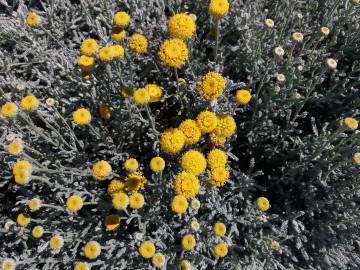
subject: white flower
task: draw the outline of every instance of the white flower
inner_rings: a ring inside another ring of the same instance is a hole
[[[191,223],[191,227],[194,231],[198,231],[200,227],[200,224],[195,220],[194,219]]]
[[[298,71],[302,71],[303,70],[303,66],[302,65],[298,65],[300,66],[297,66]]]
[[[191,203],[191,207],[196,210],[197,209],[201,208],[200,207],[200,201],[197,199],[193,199]]]
[[[337,65],[337,64],[336,60],[332,58],[328,58],[326,61],[327,66],[331,69],[336,69]]]
[[[134,237],[135,239],[140,241],[141,240],[142,240],[144,235],[142,233],[138,232],[137,231],[134,235]]]
[[[274,21],[271,19],[266,19],[265,22],[266,26],[270,28],[273,28],[274,26]]]
[[[276,78],[278,82],[282,83],[283,82],[287,79],[286,78],[284,74],[277,74]]]
[[[274,52],[277,56],[282,57],[284,54],[285,53],[283,48],[280,46],[279,46],[275,48],[274,51]]]
[[[55,104],[55,100],[53,98],[50,98],[46,99],[46,104],[49,106],[53,106]]]
[[[3,267],[0,269],[5,270],[14,270],[16,266],[16,262],[13,259],[7,258],[5,259],[4,259],[1,265]]]
[[[321,27],[321,31],[323,35],[324,34],[326,36],[328,36],[330,32],[330,29],[327,27]]]
[[[292,36],[293,40],[297,42],[301,42],[303,41],[303,37],[302,33],[298,32],[296,32],[292,34]]]
[[[354,158],[355,163],[358,165],[360,165],[360,153],[358,152],[356,153],[355,153],[353,158]]]

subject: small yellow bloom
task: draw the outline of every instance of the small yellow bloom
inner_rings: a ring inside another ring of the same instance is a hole
[[[135,192],[129,196],[129,204],[130,208],[135,209],[137,209],[142,208],[145,202],[144,200],[144,196],[142,194]]]
[[[16,264],[14,260],[9,258],[8,258],[6,260],[5,258],[2,262],[1,267],[2,270],[15,270]]]
[[[143,54],[147,52],[148,46],[148,42],[145,36],[140,34],[133,34],[129,39],[129,46],[132,51],[138,54]]]
[[[38,225],[39,226],[35,226],[32,230],[32,235],[34,238],[38,238],[42,237],[44,231],[42,226]]]
[[[30,163],[28,161],[24,160],[20,160],[16,162],[13,166],[13,173],[14,175],[24,170],[30,172],[31,174],[32,170],[32,167]]]
[[[116,41],[120,41],[125,38],[126,34],[126,31],[124,30],[120,27],[114,27],[112,30],[110,35],[112,39],[114,39]]]
[[[55,251],[56,251],[60,250],[63,246],[64,245],[64,241],[63,237],[59,235],[57,235],[53,236],[50,240],[50,248]]]
[[[18,109],[15,103],[11,102],[6,102],[6,103],[2,105],[1,110],[1,115],[8,118],[12,117],[17,114]]]
[[[274,21],[271,19],[266,19],[265,22],[266,26],[270,28],[273,28],[274,26]]]
[[[256,203],[258,207],[261,211],[266,211],[270,208],[270,204],[268,199],[264,197],[259,197],[256,202]]]
[[[27,170],[23,169],[24,170],[20,170],[15,174],[14,175],[15,182],[20,185],[24,185],[28,183],[31,179],[31,172]]]
[[[159,157],[155,157],[151,159],[150,164],[150,168],[153,172],[157,173],[163,171],[165,167],[165,160],[162,158],[158,156]]]
[[[100,49],[99,50],[98,56],[99,54],[99,59],[103,62],[107,62],[111,61],[114,57],[114,51],[112,47],[108,46],[109,47],[104,47]]]
[[[120,59],[124,56],[124,52],[125,52],[123,47],[120,45],[114,45],[110,46],[110,49],[112,49],[113,53],[114,60],[115,59]]]
[[[180,270],[193,270],[191,263],[187,260],[182,260],[180,263]]]
[[[106,232],[107,231],[113,231],[117,230],[120,226],[120,216],[115,214],[111,215],[106,216],[105,221]]]
[[[174,182],[175,190],[176,194],[181,195],[182,195],[186,198],[191,198],[195,196],[198,192],[200,187],[200,183],[199,180],[194,174],[183,171],[177,175]]]
[[[74,270],[90,270],[90,267],[88,263],[84,262],[77,262],[75,265]]]
[[[130,18],[129,14],[123,11],[122,11],[115,13],[113,21],[115,25],[121,27],[121,28],[125,28],[129,24],[130,20]]]
[[[201,131],[202,132],[204,133],[211,132],[216,128],[218,123],[218,119],[215,113],[208,111],[202,111],[197,117],[196,119],[197,125]]]
[[[37,109],[39,104],[38,100],[35,96],[29,95],[31,96],[27,96],[22,99],[20,105],[23,110],[28,111],[33,111]]]
[[[186,119],[188,120],[184,120],[179,126],[179,129],[182,131],[185,137],[185,143],[188,144],[193,144],[198,143],[201,137],[201,131],[198,126],[196,121],[195,121],[191,119]]]
[[[178,214],[182,214],[186,212],[187,209],[189,204],[188,203],[186,197],[185,197],[181,195],[178,195],[174,197],[171,203],[171,207],[172,211]]]
[[[121,192],[123,191],[125,187],[125,183],[122,181],[114,179],[115,180],[112,180],[108,186],[107,191],[107,193],[111,196],[115,194],[116,193]]]
[[[173,37],[181,39],[186,39],[192,37],[192,36],[196,30],[196,26],[195,22],[191,16],[185,13],[180,13],[173,16],[172,16],[168,22],[168,30]]]
[[[98,48],[98,44],[97,44],[96,40],[90,38],[86,38],[82,43],[80,47],[81,54],[88,56],[92,56],[96,53]]]
[[[160,142],[161,149],[167,153],[171,154],[175,154],[179,152],[183,149],[185,142],[185,137],[183,133],[180,129],[176,129],[173,128],[165,130],[161,135]]]
[[[199,82],[197,87],[200,94],[204,99],[209,100],[214,100],[222,95],[226,85],[226,81],[224,77],[219,73],[215,72],[208,72],[207,74],[202,77],[200,82]]]
[[[209,183],[214,186],[220,187],[225,185],[225,182],[229,179],[230,175],[230,171],[228,168],[224,167],[214,167],[216,168],[212,168],[210,174]]]
[[[156,250],[155,246],[152,242],[148,241],[146,241],[142,243],[139,248],[139,252],[142,257],[147,259],[152,258],[155,254]]]
[[[7,148],[8,153],[13,154],[11,155],[16,155],[20,154],[23,150],[23,144],[21,140],[20,139],[16,139],[8,145]]]
[[[150,98],[150,102],[156,102],[160,101],[162,95],[162,91],[160,87],[158,85],[154,84],[148,84],[144,87],[148,92],[148,94]]]
[[[111,173],[112,171],[111,165],[106,161],[104,160],[102,160],[95,163],[92,168],[92,173],[96,180],[101,181],[105,180]]]
[[[136,90],[135,91],[133,95],[134,100],[136,104],[141,105],[145,105],[150,102],[150,96],[148,90],[144,88],[140,88]]]
[[[241,105],[245,105],[249,103],[252,97],[251,92],[245,89],[241,89],[236,92],[236,102]]]
[[[33,212],[38,210],[40,209],[42,204],[41,200],[37,198],[35,198],[31,199],[29,202],[28,200],[28,205],[29,209]]]
[[[358,122],[355,118],[349,117],[348,117],[344,119],[344,123],[348,128],[352,130],[356,130],[358,127]]]
[[[110,107],[106,104],[102,103],[99,108],[99,112],[101,117],[105,120],[109,120],[111,117],[111,111]]]
[[[173,68],[178,68],[184,65],[188,59],[189,55],[188,49],[186,44],[181,39],[173,38],[174,39],[169,39],[164,41],[161,45],[158,55],[161,61],[165,66]]]
[[[25,227],[26,226],[30,223],[31,219],[29,215],[24,213],[22,213],[18,215],[17,218],[17,223],[21,226]]]
[[[152,257],[152,261],[153,265],[159,268],[161,268],[165,263],[165,256],[161,253],[157,253]]]
[[[26,19],[26,23],[31,27],[36,27],[40,25],[42,20],[40,16],[34,12],[33,12],[29,14]]]
[[[292,36],[293,40],[297,42],[301,42],[303,41],[303,37],[302,33],[298,32],[296,32],[292,34]]]
[[[191,173],[196,176],[200,175],[205,171],[207,164],[206,160],[204,156],[201,152],[194,150],[188,150],[181,158],[181,168],[187,172]]]
[[[235,134],[237,126],[236,125],[235,119],[230,115],[221,115],[219,116],[218,117],[218,122],[217,126],[213,132],[214,133],[218,136],[228,138]]]
[[[126,160],[124,164],[125,169],[129,172],[133,172],[137,171],[137,170],[139,167],[138,161],[137,160],[133,158],[130,158]]]
[[[228,0],[211,0],[211,1],[208,8],[209,10],[209,12],[213,17],[218,18],[224,17],[228,12],[229,10],[229,4]]]
[[[273,240],[272,242],[271,240],[271,249],[276,251],[280,251],[281,248],[279,242]]]
[[[144,187],[146,182],[147,181],[142,172],[134,172],[132,173],[128,173],[127,177],[125,179],[125,190],[130,193],[138,191],[145,188]]]
[[[217,147],[221,146],[225,144],[227,138],[222,136],[219,136],[215,133],[213,132],[209,134],[209,141],[213,146]]]
[[[221,257],[225,257],[228,253],[228,245],[225,243],[220,243],[214,246],[214,252],[216,256]]]
[[[207,155],[207,161],[209,168],[225,167],[228,159],[227,153],[222,150],[218,149],[212,149]]]
[[[222,223],[219,222],[215,224],[213,229],[216,236],[220,236],[220,237],[225,235],[226,231],[226,225],[223,223]]]
[[[328,36],[330,33],[330,29],[327,27],[321,27],[321,29],[320,29],[322,34],[326,36]]]
[[[69,197],[66,202],[67,209],[71,212],[78,212],[83,206],[83,201],[81,197],[77,195],[73,195]]]
[[[75,124],[80,125],[85,125],[89,124],[92,118],[91,115],[90,111],[84,108],[80,108],[73,112],[73,120]]]
[[[119,209],[126,209],[129,203],[129,199],[128,195],[122,192],[121,192],[113,194],[112,203],[114,207],[114,208]]]
[[[95,61],[93,57],[85,56],[87,55],[84,55],[80,56],[77,62],[81,69],[87,71],[91,70],[94,66],[95,65]]]
[[[360,165],[360,153],[355,153],[353,158],[354,158],[355,163],[358,165]]]
[[[195,247],[196,243],[195,237],[191,234],[186,234],[182,239],[182,247],[186,250],[191,250]]]
[[[97,258],[100,254],[101,252],[101,248],[100,244],[96,241],[90,241],[85,245],[84,250],[84,255],[89,259],[93,259]]]

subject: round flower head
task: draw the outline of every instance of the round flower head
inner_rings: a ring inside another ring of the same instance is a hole
[[[74,267],[74,270],[90,270],[90,267],[88,263],[86,262],[77,262]]]
[[[181,195],[178,195],[174,197],[171,203],[171,207],[172,211],[178,214],[182,214],[185,213],[188,208],[189,205],[187,201],[186,197],[185,197]]]
[[[199,200],[195,198],[195,200],[194,198],[191,202],[191,208],[195,210],[199,209],[201,205]]]
[[[12,141],[7,147],[8,154],[9,153],[13,155],[17,155],[20,154],[23,150],[23,144],[21,140],[20,139],[16,139]]]
[[[12,117],[17,114],[18,109],[15,103],[11,102],[6,102],[6,103],[2,105],[1,110],[1,116],[7,117],[8,118]]]
[[[84,108],[80,108],[73,112],[73,120],[75,124],[80,125],[86,125],[90,123],[92,117],[90,111]]]
[[[91,56],[95,55],[95,52],[96,54],[98,48],[98,44],[97,44],[96,40],[90,38],[86,38],[88,39],[83,40],[82,45],[81,43],[80,50],[82,55]]]
[[[259,197],[256,202],[256,203],[258,207],[261,211],[266,211],[270,208],[270,204],[268,199],[264,197]]]
[[[102,103],[99,108],[99,112],[101,117],[105,120],[109,120],[111,117],[111,110],[109,106],[103,103]]]
[[[1,264],[1,269],[4,270],[14,270],[16,266],[16,264],[14,260],[9,258],[7,258],[3,260]]]
[[[147,52],[148,46],[148,42],[145,36],[144,36],[140,34],[133,34],[129,39],[129,46],[132,51],[138,54],[143,54]]]
[[[352,130],[356,130],[358,127],[358,121],[354,118],[350,117],[346,117],[348,118],[345,118],[343,122],[346,126],[347,127]]]
[[[211,0],[211,1],[208,8],[209,10],[209,12],[213,17],[220,18],[224,16],[228,13],[229,9],[229,4],[228,0]]]
[[[279,242],[273,240],[272,242],[271,240],[271,249],[276,251],[280,251],[281,248]]]
[[[221,223],[219,222],[215,224],[213,229],[216,236],[220,236],[220,237],[225,235],[226,231],[226,227],[224,223]]]
[[[34,198],[28,201],[28,205],[29,209],[33,212],[38,210],[40,209],[42,204],[41,200],[37,198]]]
[[[31,27],[36,27],[40,25],[42,20],[40,16],[34,12],[33,12],[29,14],[26,19],[26,23]]]
[[[193,269],[191,263],[187,260],[182,260],[180,263],[180,270],[191,270]]]
[[[129,172],[133,172],[137,171],[137,170],[139,167],[138,161],[137,160],[133,158],[130,158],[126,160],[124,164],[125,169]]]
[[[112,198],[112,205],[117,209],[126,209],[129,203],[129,199],[128,195],[122,192],[118,192],[120,193],[115,193]]]
[[[220,74],[216,72],[208,72],[207,74],[203,76],[197,87],[200,94],[204,99],[209,100],[214,100],[220,96],[222,95],[226,85],[226,81],[224,77]]]
[[[218,243],[220,244],[215,245],[213,249],[216,256],[221,257],[225,257],[228,253],[228,245],[225,243]]]
[[[136,90],[135,91],[133,95],[134,100],[136,104],[141,105],[145,105],[150,102],[150,96],[148,90],[144,88],[140,88]]]
[[[18,215],[17,218],[17,223],[21,226],[25,227],[26,226],[30,223],[31,219],[29,215],[24,213],[22,213]]]
[[[335,70],[337,66],[337,64],[336,60],[332,58],[328,58],[326,61],[326,63],[328,67],[329,68],[333,70]]]
[[[330,33],[330,29],[327,27],[321,27],[320,32],[321,30],[321,32],[324,36],[328,36]]]
[[[286,78],[284,74],[277,74],[276,78],[277,82],[282,83],[286,80]]]
[[[172,16],[168,22],[168,30],[173,37],[181,39],[186,39],[192,37],[192,36],[196,30],[196,25],[193,19],[190,15],[188,15],[185,13],[180,13],[173,16]]]
[[[145,183],[146,183],[146,179],[143,175],[142,172],[134,172],[132,173],[128,173],[128,174],[125,180],[125,190],[128,192],[135,192],[144,189]]]
[[[83,206],[83,201],[81,197],[77,195],[73,195],[69,197],[66,202],[67,209],[71,212],[78,212]]]
[[[55,99],[51,98],[47,98],[49,99],[46,99],[45,103],[49,106],[51,106],[55,105],[55,101],[56,103]]]
[[[234,118],[230,115],[220,115],[222,116],[218,116],[218,123],[216,129],[212,132],[215,133],[217,136],[222,137],[228,138],[231,137],[236,131],[236,123]]]
[[[169,39],[164,41],[161,45],[158,55],[161,61],[165,66],[173,68],[178,68],[184,65],[188,59],[189,55],[188,49],[185,43],[181,39],[173,38],[174,39]]]
[[[87,71],[91,70],[94,66],[95,65],[95,61],[93,57],[85,56],[87,55],[83,55],[78,59],[77,63],[80,67],[83,70]]]
[[[191,227],[194,231],[198,231],[200,227],[200,224],[195,220],[191,222]]]
[[[37,109],[39,104],[38,99],[34,96],[25,96],[21,101],[20,105],[23,110],[28,111],[33,111]]]
[[[206,160],[204,156],[201,152],[194,150],[188,150],[181,158],[181,168],[187,172],[191,173],[196,176],[198,176],[204,172],[206,168],[207,165]]]
[[[161,268],[165,263],[165,256],[161,253],[156,253],[152,258],[152,262],[155,267]]]
[[[160,87],[158,85],[154,84],[148,84],[144,87],[148,92],[148,94],[150,98],[150,102],[156,102],[160,101],[162,95],[162,91]]]
[[[217,115],[212,112],[208,111],[203,111],[197,116],[196,120],[198,128],[199,126],[200,131],[204,133],[209,132],[211,132],[217,127],[218,121]]]
[[[189,119],[185,120],[179,125],[179,128],[183,133],[185,137],[185,144],[193,144],[198,143],[201,137],[201,132],[196,122],[196,121]]]
[[[43,227],[38,225],[39,226],[35,226],[32,230],[32,235],[34,238],[38,238],[42,237],[43,233],[44,232]]]
[[[92,168],[92,173],[96,180],[101,181],[105,180],[111,173],[112,171],[111,165],[106,161],[104,160],[102,160],[95,163]]]
[[[20,172],[25,170],[26,171],[30,172],[31,174],[32,170],[32,167],[30,163],[28,161],[24,160],[20,160],[16,162],[13,167],[13,174],[15,175]]]
[[[355,153],[353,158],[356,164],[359,165],[360,165],[360,153]]]
[[[130,16],[126,12],[122,11],[115,13],[113,21],[115,25],[121,27],[121,28],[125,28],[129,24],[130,20]]]
[[[55,251],[56,251],[60,250],[63,246],[64,245],[64,241],[63,237],[59,235],[57,235],[53,236],[50,240],[50,248]]]
[[[109,47],[104,47],[100,49],[99,48],[98,56],[99,54],[99,59],[103,62],[107,62],[111,61],[114,57],[114,51],[112,47],[108,46]]]
[[[266,18],[265,23],[268,28],[273,28],[274,26],[274,21],[271,19],[267,19]]]
[[[182,150],[184,146],[185,142],[185,137],[183,133],[180,129],[176,129],[172,128],[173,129],[168,129],[164,131],[161,135],[160,141],[161,149],[167,153],[171,154],[175,154]]]
[[[284,49],[280,46],[279,46],[275,48],[274,51],[275,55],[279,57],[283,57],[285,53]]]
[[[31,179],[31,172],[30,172],[26,170],[21,170],[14,174],[14,176],[15,182],[20,185],[24,185],[28,183]]]
[[[125,187],[125,183],[122,181],[114,179],[115,180],[112,180],[108,186],[107,191],[107,193],[111,196],[115,194],[116,193],[121,192],[123,191]]]
[[[142,208],[145,202],[144,200],[144,196],[141,194],[136,192],[132,194],[131,194],[129,198],[129,202],[130,208],[135,209],[137,209]]]
[[[126,31],[124,30],[120,27],[114,27],[111,32],[110,35],[112,39],[116,41],[120,41],[125,38],[126,34]]]
[[[155,254],[156,250],[155,246],[152,242],[148,241],[146,241],[142,243],[139,248],[139,252],[142,257],[146,259],[152,258]]]
[[[292,34],[292,36],[293,40],[297,42],[301,42],[303,41],[303,37],[302,33],[298,32],[296,32]]]
[[[217,147],[220,146],[224,145],[226,141],[227,138],[225,137],[219,136],[215,133],[213,132],[209,134],[209,141],[212,145]]]
[[[101,252],[101,248],[100,244],[96,241],[90,241],[85,245],[84,250],[84,255],[89,259],[93,259],[97,258],[100,254]]]
[[[245,105],[249,103],[252,97],[250,91],[249,91],[245,89],[241,89],[236,92],[236,102],[241,105]]]
[[[195,247],[196,243],[195,237],[191,234],[185,234],[187,235],[183,236],[182,241],[182,247],[186,250],[191,250]]]
[[[165,162],[163,158],[159,157],[155,157],[151,159],[150,164],[150,168],[153,172],[157,173],[163,171],[165,167]]]
[[[109,47],[112,51],[113,55],[113,58],[119,60],[117,59],[121,59],[124,55],[124,51],[125,52],[123,47],[120,45],[113,45]]]
[[[214,167],[216,168],[212,168],[210,174],[209,183],[214,186],[220,187],[225,185],[225,182],[229,179],[230,175],[230,171],[228,168],[224,167]]]
[[[117,230],[120,226],[120,216],[115,214],[111,215],[106,216],[104,224],[105,224],[106,231],[113,231]]]
[[[199,181],[197,177],[191,173],[185,172],[180,172],[176,177],[174,182],[175,190],[176,194],[181,195],[182,195],[186,198],[191,198],[195,196],[198,192],[200,185]]]
[[[227,153],[219,149],[212,149],[207,155],[207,161],[209,168],[225,167],[228,159]]]

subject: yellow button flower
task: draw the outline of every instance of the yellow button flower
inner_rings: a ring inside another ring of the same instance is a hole
[[[191,263],[187,260],[182,260],[180,263],[180,270],[191,270],[193,269]]]
[[[142,208],[145,202],[144,200],[144,196],[142,194],[135,192],[129,196],[129,204],[130,208],[135,209],[137,209]]]
[[[95,163],[92,168],[92,173],[96,180],[101,181],[105,180],[111,173],[112,171],[111,165],[106,161],[104,160],[102,160]]]
[[[156,253],[152,258],[152,262],[155,267],[161,268],[165,263],[165,256],[161,253]]]
[[[16,139],[8,145],[7,148],[8,153],[13,154],[11,155],[16,155],[20,154],[23,150],[23,144],[21,140],[20,139]]]
[[[143,54],[147,52],[148,46],[148,42],[145,36],[140,34],[133,34],[129,39],[129,46],[132,51],[138,54]]]
[[[123,47],[119,45],[114,45],[110,46],[111,50],[112,48],[113,54],[114,59],[118,59],[116,60],[123,58],[124,54],[124,52],[125,52]]]
[[[37,109],[39,104],[38,100],[35,96],[29,95],[31,96],[27,96],[22,99],[20,105],[23,110],[28,111],[33,111]]]
[[[112,47],[108,46],[109,47],[104,47],[100,49],[99,48],[98,56],[99,54],[99,59],[103,62],[107,62],[111,61],[114,57],[114,51]]]
[[[195,196],[198,193],[200,186],[199,180],[194,174],[186,172],[180,172],[176,177],[174,182],[175,190],[176,194],[181,195],[182,195],[186,198],[191,198]]]
[[[73,112],[73,120],[75,124],[80,125],[86,125],[90,123],[92,117],[90,111],[84,108],[80,108]]]
[[[195,237],[191,234],[189,234],[185,235],[182,239],[182,247],[186,250],[191,250],[195,247],[196,243]]]
[[[86,38],[82,43],[80,47],[80,50],[82,54],[88,56],[92,56],[96,54],[98,48],[98,44],[97,44],[96,40],[90,38]]]
[[[113,231],[117,230],[120,226],[120,216],[115,214],[114,215],[110,215],[106,216],[105,221],[105,223],[106,231]]]
[[[34,238],[38,238],[42,237],[44,231],[42,226],[38,225],[39,226],[35,226],[32,230],[32,235]]]
[[[261,211],[266,211],[270,208],[270,204],[268,199],[264,197],[259,197],[256,202],[256,203],[258,207]]]
[[[181,168],[187,172],[191,173],[196,176],[198,176],[204,172],[206,168],[207,164],[206,160],[204,156],[201,152],[194,150],[188,150],[181,158]]]
[[[74,267],[74,270],[90,270],[90,267],[88,263],[84,262],[77,262]]]
[[[173,37],[181,39],[186,39],[192,37],[192,36],[196,30],[196,25],[193,19],[190,15],[188,15],[185,13],[180,13],[173,16],[172,16],[168,22],[168,30]]]
[[[6,102],[6,103],[2,105],[1,110],[1,115],[8,118],[12,117],[17,114],[18,109],[15,103],[11,102]]]
[[[69,197],[66,202],[67,209],[71,212],[78,212],[83,206],[83,201],[81,197],[77,195],[73,195]]]
[[[219,222],[215,224],[213,229],[216,236],[220,236],[220,237],[225,235],[226,231],[226,225],[223,223],[222,223]]]
[[[128,195],[122,192],[118,192],[120,193],[115,193],[112,198],[112,203],[114,208],[119,209],[126,209],[129,203],[129,199]]]
[[[235,119],[230,115],[222,115],[218,116],[218,122],[217,126],[213,132],[214,133],[219,137],[223,137],[228,138],[235,134],[237,126],[236,125]]]
[[[245,105],[249,103],[252,97],[250,91],[249,91],[245,89],[241,89],[236,92],[236,102],[241,105]]]
[[[161,61],[165,66],[174,68],[178,68],[184,65],[188,59],[188,49],[185,43],[180,39],[175,38],[173,39],[165,40],[162,44],[158,53],[158,55]]]
[[[179,128],[183,133],[185,137],[185,143],[188,144],[195,144],[200,141],[201,135],[201,131],[198,126],[196,121],[195,121],[191,119],[186,119],[188,120],[184,120],[179,126]]]
[[[220,74],[216,72],[208,72],[207,74],[202,77],[200,82],[199,82],[197,87],[200,94],[204,99],[209,100],[214,100],[220,96],[222,95],[226,85],[226,81],[224,77]]]
[[[153,172],[157,173],[163,171],[165,167],[165,160],[163,158],[159,157],[155,157],[151,159],[150,164],[150,168]]]
[[[228,159],[227,153],[222,150],[218,149],[212,149],[207,155],[207,161],[209,168],[225,167]]]
[[[80,56],[77,62],[81,69],[87,71],[91,70],[94,66],[95,65],[95,61],[93,57],[85,56],[87,55],[84,55]]]
[[[171,203],[171,207],[172,211],[178,214],[182,214],[185,213],[188,208],[189,205],[187,201],[186,197],[185,197],[181,195],[178,195],[174,197]]]
[[[96,241],[90,241],[85,245],[84,250],[84,255],[89,259],[93,259],[97,258],[100,254],[101,252],[101,248],[100,244]]]
[[[225,257],[228,253],[228,245],[225,243],[220,243],[214,246],[214,252],[216,256],[221,257]]]
[[[126,34],[126,31],[124,30],[120,27],[114,27],[112,30],[110,35],[112,39],[114,39],[116,41],[120,41],[125,38]]]
[[[220,187],[225,185],[225,182],[229,179],[230,175],[230,171],[228,168],[224,167],[214,167],[216,168],[212,168],[210,174],[209,183],[214,186]]]
[[[23,169],[24,170],[20,170],[16,173],[14,175],[15,182],[20,185],[24,185],[28,183],[31,179],[31,172],[27,170]]]
[[[209,13],[214,17],[219,18],[223,17],[228,13],[229,9],[229,4],[228,0],[211,0],[211,1],[208,8],[209,9]]]
[[[349,117],[348,117],[344,119],[344,123],[348,128],[352,130],[356,130],[358,127],[358,122],[355,118]]]
[[[4,270],[15,270],[16,264],[14,260],[9,258],[7,258],[3,260],[1,264],[1,269]]]
[[[28,200],[28,205],[29,209],[33,212],[38,210],[40,209],[42,204],[41,200],[37,198],[35,198],[31,199],[29,202]]]
[[[34,12],[33,12],[29,14],[26,19],[26,23],[31,27],[36,27],[40,25],[42,20],[40,16]]]
[[[55,251],[56,251],[60,250],[63,246],[64,245],[64,241],[63,237],[59,235],[57,235],[53,236],[50,240],[50,248]]]
[[[218,119],[216,115],[212,112],[208,111],[202,111],[197,117],[196,119],[197,125],[201,131],[201,132],[205,133],[207,132],[211,132],[216,128],[218,123]]]
[[[30,163],[28,161],[24,160],[20,160],[16,162],[13,166],[13,174],[16,174],[24,170],[29,171],[27,172],[32,172],[32,167]]]
[[[175,154],[179,152],[183,149],[185,142],[185,137],[183,133],[180,129],[176,129],[172,128],[173,129],[168,129],[164,131],[161,135],[160,142],[161,149],[167,153],[171,154]]]
[[[296,32],[292,34],[292,36],[293,40],[297,42],[301,42],[303,41],[303,37],[302,33],[298,32]]]
[[[145,188],[144,187],[146,182],[146,178],[143,176],[142,172],[135,172],[131,173],[128,173],[127,177],[125,179],[125,190],[130,193],[138,191]]]
[[[124,164],[125,169],[129,172],[133,172],[137,171],[137,170],[139,167],[138,161],[137,160],[133,158],[130,158],[126,160]]]
[[[115,13],[113,21],[115,25],[121,27],[121,28],[125,28],[129,23],[130,22],[130,18],[129,14],[123,11],[122,11]]]
[[[30,223],[31,219],[29,215],[24,213],[22,213],[18,215],[17,218],[17,223],[21,226],[25,227],[26,226]]]
[[[353,158],[354,158],[355,163],[358,165],[360,165],[360,153],[355,153]]]
[[[150,98],[150,102],[156,102],[160,101],[162,95],[162,91],[160,87],[158,85],[154,84],[147,84],[144,88],[147,90]]]
[[[145,105],[150,102],[150,96],[148,90],[144,88],[140,88],[136,90],[135,91],[133,95],[134,100],[136,104],[141,105]]]
[[[152,258],[155,254],[156,250],[155,246],[152,242],[148,241],[146,241],[142,243],[139,248],[139,252],[142,257],[147,259]]]
[[[197,199],[193,199],[191,202],[191,208],[195,210],[199,209],[201,205],[199,200]]]
[[[107,191],[107,193],[111,196],[115,194],[116,193],[121,192],[123,191],[125,187],[125,183],[122,181],[115,179],[113,180],[112,180],[108,186]]]

